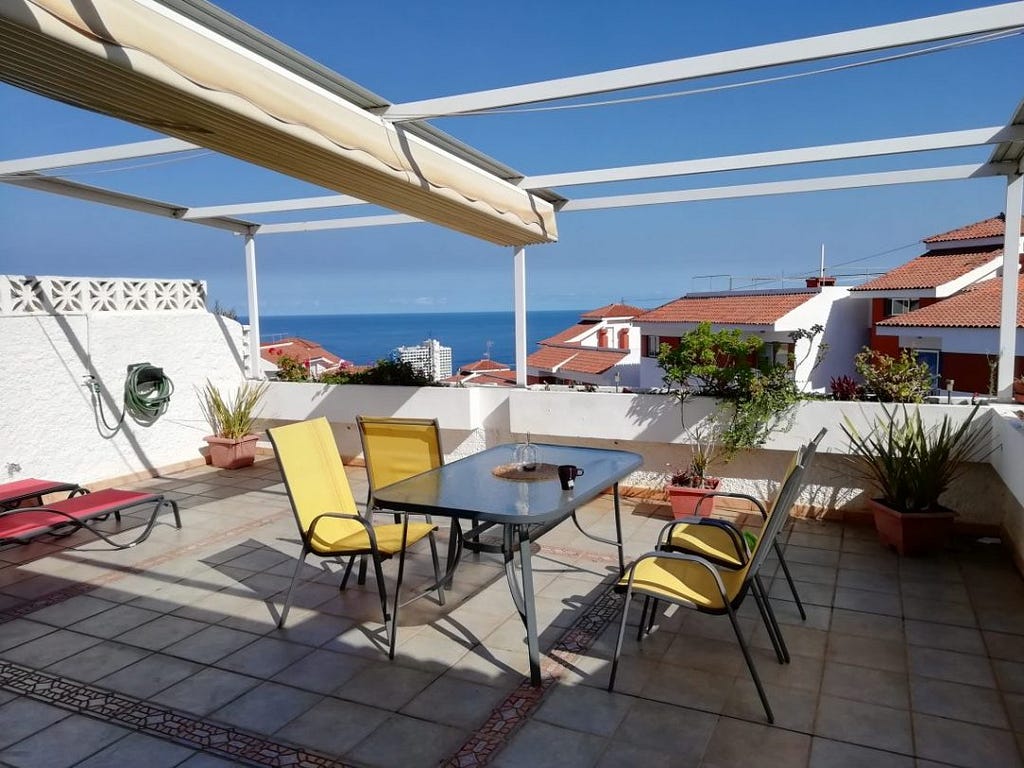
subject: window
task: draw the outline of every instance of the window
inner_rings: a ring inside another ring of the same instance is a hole
[[[940,366],[941,362],[941,354],[940,350],[930,349],[914,349],[918,361],[927,364],[932,377],[932,384],[933,390],[939,389],[940,378],[941,370]]]
[[[629,329],[623,328],[618,331],[618,348],[620,349],[629,350]]]
[[[886,299],[884,311],[886,317],[890,317],[905,314],[919,308],[920,303],[918,299],[902,298],[896,298],[892,299]]]
[[[597,339],[597,346],[600,348],[608,348],[608,332],[607,328],[602,328],[598,330]]]
[[[660,338],[655,335],[649,335],[644,337],[645,343],[645,357],[657,357],[660,350]]]

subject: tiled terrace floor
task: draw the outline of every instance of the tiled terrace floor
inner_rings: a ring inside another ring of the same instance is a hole
[[[771,588],[794,660],[778,666],[760,624],[745,605],[742,619],[779,722],[768,727],[726,619],[679,612],[664,617],[641,646],[629,637],[616,694],[604,691],[620,599],[606,590],[614,568],[613,552],[564,525],[542,539],[537,584],[546,678],[540,691],[523,684],[527,665],[521,629],[496,558],[467,555],[445,608],[426,598],[404,608],[395,662],[379,650],[381,627],[373,581],[339,595],[337,566],[311,561],[285,630],[275,629],[276,612],[299,550],[294,525],[274,463],[265,461],[250,469],[227,473],[202,468],[139,484],[171,494],[181,502],[184,530],[161,524],[146,543],[117,553],[84,536],[0,550],[0,764],[21,766],[128,766],[325,765],[414,766],[491,764],[497,766],[872,766],[1020,766],[1024,739],[1024,584],[1005,554],[992,545],[965,544],[943,559],[902,560],[880,548],[868,530],[799,522],[787,533],[787,553],[810,615],[801,623],[782,581]],[[647,551],[663,521],[651,517],[652,507],[624,503],[628,555]],[[610,500],[589,504],[582,517],[600,532],[611,533]],[[413,557],[410,584],[426,579],[425,557]],[[352,468],[349,475],[358,499],[366,492],[363,470]]]

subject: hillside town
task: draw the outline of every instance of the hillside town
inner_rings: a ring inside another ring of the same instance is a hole
[[[761,354],[770,361],[790,365],[796,384],[807,393],[828,393],[832,381],[854,374],[854,357],[865,348],[894,357],[907,349],[931,371],[934,392],[971,396],[992,394],[998,347],[1002,250],[1005,216],[1001,214],[923,238],[922,254],[862,284],[846,287],[824,274],[806,278],[806,287],[740,291],[694,292],[650,310],[622,303],[609,304],[581,314],[578,323],[540,342],[528,359],[528,384],[646,390],[661,388],[663,373],[656,360],[663,345],[677,345],[681,336],[706,322],[715,330],[729,329],[756,336],[762,341]],[[451,349],[430,338],[422,344],[397,348],[395,355],[424,373],[430,380],[452,386],[515,387],[515,367],[486,357],[451,371]],[[289,338],[261,345],[261,355],[268,370],[274,370],[282,357],[292,358],[315,378],[325,373],[351,369],[353,365],[309,340]],[[1018,275],[1018,349],[1024,349],[1024,276]],[[1024,375],[1024,355],[1016,355],[1014,377]],[[819,326],[822,332],[812,335],[803,332]],[[1024,242],[1022,238],[1020,263],[1024,263]]]

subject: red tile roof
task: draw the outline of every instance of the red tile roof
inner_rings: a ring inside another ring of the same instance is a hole
[[[818,295],[818,291],[802,290],[803,291],[730,294],[707,296],[686,296],[640,315],[637,321],[645,323],[671,323],[706,322],[730,325],[771,325],[796,308]]]
[[[998,237],[1004,235],[1005,225],[1005,214],[1000,215],[926,238],[923,242],[928,243],[935,243],[956,240],[964,240],[978,238]],[[1022,217],[1022,226],[1024,226],[1024,217]]]
[[[501,363],[488,359],[483,359],[464,365],[459,368],[459,372],[464,373],[470,372],[491,371],[506,371],[511,369],[510,365]]]
[[[981,282],[962,292],[931,305],[879,322],[879,326],[912,327],[956,327],[975,328],[998,327],[1000,323],[1001,293],[1002,277]],[[1024,276],[1019,276],[1018,283],[1017,327],[1024,327]]]
[[[530,366],[539,369],[553,371],[559,375],[571,373],[600,374],[612,368],[629,353],[619,350],[589,348],[574,346],[545,346],[527,357],[527,361]]]
[[[979,267],[1000,257],[1002,253],[1002,248],[964,249],[951,252],[935,252],[922,255],[876,278],[851,289],[853,291],[882,290],[902,290],[935,288],[958,278]]]
[[[516,371],[506,370],[504,371],[493,371],[477,374],[471,377],[467,383],[477,385],[515,386],[516,382]]]
[[[580,319],[593,320],[598,320],[610,317],[625,317],[630,318],[642,314],[645,310],[641,308],[629,305],[620,304],[610,304],[583,314]]]
[[[542,340],[539,344],[557,344],[572,343],[570,340],[587,332],[595,330],[597,326],[592,322],[587,324],[578,324],[560,332],[549,338]]]
[[[272,363],[277,364],[281,357],[288,357],[302,364],[314,359],[323,359],[329,362],[332,366],[347,362],[325,349],[315,342],[296,337],[291,337],[270,343],[261,344],[260,353],[262,358]]]
[[[466,374],[460,373],[451,376],[442,381],[447,384],[461,384],[469,386],[479,385],[488,386],[516,386],[516,374],[514,370],[506,369],[493,371],[475,372]],[[532,377],[528,377],[529,384]],[[536,383],[535,376],[532,383]]]

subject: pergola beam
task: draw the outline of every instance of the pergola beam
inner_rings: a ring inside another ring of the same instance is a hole
[[[329,208],[368,204],[362,199],[347,195],[330,195],[323,196],[249,203],[231,204],[190,208],[181,218],[188,220],[220,216],[231,216],[262,213],[270,213]]]
[[[997,144],[1007,141],[1024,140],[1024,125],[1012,125],[854,142],[681,161],[542,175],[525,177],[519,184],[528,189],[627,181],[721,172],[918,152]]]
[[[65,179],[33,174],[25,174],[0,178],[0,182],[23,187],[150,214],[166,218],[179,219],[187,207],[83,184]],[[193,223],[242,234],[252,232],[259,226],[254,223],[225,217],[216,217],[204,219],[195,219]]]
[[[191,143],[171,138],[125,144],[4,161],[0,161],[0,176],[68,168],[86,165],[184,152],[203,148]]]
[[[464,113],[589,95],[740,72],[901,47],[976,34],[996,32],[1024,26],[1024,2],[1015,2],[884,25],[649,64],[533,83],[391,105],[378,112],[387,118],[403,120]]]
[[[567,212],[723,199],[729,199],[843,189],[988,177],[1012,173],[1015,165],[984,163],[980,164],[814,178],[685,190],[577,199],[568,201],[560,211]]]
[[[1020,260],[1021,217],[1024,211],[1024,161],[1023,158],[1017,172],[1008,178],[1005,208],[1005,221],[1000,302],[999,357],[997,372],[997,388],[999,399],[1005,402],[1012,401],[1012,384],[1015,377],[1015,367],[1018,327],[1018,293]]]
[[[259,226],[259,235],[296,232],[330,230],[416,223],[422,223],[422,220],[403,214],[389,214],[384,215],[300,222],[275,224],[265,224]]]

